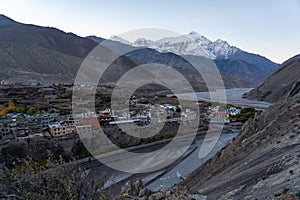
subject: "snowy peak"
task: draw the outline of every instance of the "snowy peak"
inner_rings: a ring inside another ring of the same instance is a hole
[[[163,38],[159,40],[154,41],[141,38],[137,39],[135,42],[131,43],[117,36],[114,36],[110,38],[112,40],[138,47],[145,47],[152,48],[160,52],[171,52],[180,55],[185,55],[204,56],[212,59],[223,58],[227,58],[235,53],[238,49],[238,48],[231,46],[225,41],[219,39],[213,42],[204,36],[194,31],[187,34],[175,37],[169,37]]]
[[[191,32],[185,35],[187,37],[193,40],[198,41],[202,41],[211,42],[209,39],[202,35],[201,35],[198,33],[194,31]]]
[[[153,45],[154,42],[150,41],[152,40],[148,40],[143,38],[139,38],[134,42],[134,46],[139,46],[143,47],[143,46],[147,47],[148,46]]]
[[[224,43],[229,44],[227,42],[221,39],[218,39],[214,42],[217,43],[221,43],[219,44]]]
[[[128,41],[118,36],[114,35],[110,37],[110,40],[116,41],[121,43],[130,45],[132,44]]]
[[[216,46],[228,48],[232,47],[227,43],[229,42],[219,39],[217,40],[214,42],[213,42],[215,45]]]
[[[192,31],[188,34],[190,35],[203,36],[198,33],[194,31]]]

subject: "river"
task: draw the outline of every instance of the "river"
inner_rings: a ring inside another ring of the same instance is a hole
[[[196,93],[197,97],[199,100],[210,101],[215,101],[218,99],[223,99],[224,93],[225,92],[226,96],[226,100],[222,100],[223,102],[221,103],[226,103],[237,106],[248,107],[252,107],[254,108],[263,110],[269,107],[271,104],[266,102],[250,100],[243,98],[242,99],[243,95],[244,94],[252,90],[254,88],[235,88],[231,89],[225,89],[225,91],[219,90],[210,92],[198,92]],[[192,98],[195,96],[191,94],[191,93],[186,93],[182,94],[178,94],[176,95],[180,98],[191,100],[196,100]]]
[[[195,143],[197,149],[168,172],[164,174],[164,175],[148,185],[148,188],[154,190],[165,190],[180,182],[184,176],[186,176],[195,170],[213,156],[214,156],[216,152],[223,148],[233,137],[237,136],[238,132],[235,131],[231,133],[222,133],[217,143],[211,152],[204,158],[200,159],[198,155],[203,140],[201,139],[196,140]],[[253,89],[251,88],[236,88],[232,89],[225,89],[226,97],[226,102],[235,106],[250,107],[263,110],[267,108],[272,104],[269,103],[249,100],[242,98],[243,95]],[[224,91],[213,91],[211,95],[209,92],[197,92],[197,98],[206,101],[214,101],[223,95],[224,95]],[[177,96],[184,99],[191,100],[195,100],[189,92],[184,94],[178,94]],[[215,97],[215,99],[211,99],[211,96]]]
[[[204,158],[199,159],[199,150],[203,141],[203,139],[199,139],[194,142],[197,147],[198,148],[194,151],[187,157],[181,162],[161,177],[156,180],[148,185],[147,187],[152,190],[165,190],[180,182],[184,176],[186,176],[202,165],[209,159],[213,156],[215,155],[215,153],[225,146],[230,140],[238,134],[239,133],[229,133],[231,134],[225,133],[227,134],[222,134],[217,143],[211,152]]]

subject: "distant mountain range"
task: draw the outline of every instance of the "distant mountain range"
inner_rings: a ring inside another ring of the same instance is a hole
[[[262,56],[246,52],[234,46],[229,45],[227,41],[219,39],[214,42],[196,32],[193,31],[185,35],[174,37],[168,37],[155,41],[153,41],[142,38],[137,39],[135,42],[131,43],[122,38],[117,36],[113,36],[109,39],[116,41],[127,44],[137,47],[146,47],[154,49],[160,52],[171,52],[180,55],[184,55],[203,56],[209,58],[213,60],[225,59],[232,60],[241,60],[248,63],[253,65],[264,71],[271,70],[278,66],[277,64]]]
[[[195,32],[191,32],[188,34],[176,37],[168,37],[155,41],[147,40],[143,38],[139,38],[134,42],[130,42],[118,36],[113,36],[109,39],[129,46],[143,48],[150,48],[162,53],[173,53],[179,55],[188,55],[196,57],[204,57],[209,58],[215,61],[215,63],[222,74],[230,77],[239,79],[242,81],[247,82],[249,87],[253,87],[260,83],[279,66],[277,64],[262,56],[246,52],[236,47],[228,45],[228,42],[219,39],[214,42],[211,41],[205,37]],[[102,42],[102,38],[98,38],[95,36],[89,36],[89,38],[96,42]]]
[[[90,36],[86,38],[80,37],[72,33],[67,33],[55,28],[38,26],[30,24],[25,24],[17,22],[3,15],[0,15],[0,79],[7,79],[20,81],[35,80],[43,83],[62,82],[73,82],[77,72],[83,60],[93,48],[106,39],[94,36]],[[261,56],[245,52],[235,47],[230,46],[227,42],[220,40],[213,42],[194,32],[189,33],[191,34],[176,38],[167,38],[157,41],[151,41],[140,39],[133,44],[119,38],[115,37],[111,40],[106,40],[114,50],[127,49],[134,51],[113,64],[123,67],[127,70],[141,63],[154,63],[156,62],[176,67],[193,82],[198,85],[199,90],[205,90],[205,85],[192,71],[189,64],[180,57],[180,55],[188,55],[200,61],[204,57],[213,59],[220,71],[226,87],[228,88],[237,87],[253,87],[262,82],[271,71],[275,69],[278,65]],[[115,80],[119,75],[110,79]],[[112,71],[117,72],[117,67]],[[191,40],[183,40],[188,37]]]

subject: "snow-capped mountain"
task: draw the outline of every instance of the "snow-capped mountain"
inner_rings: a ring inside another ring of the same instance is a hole
[[[118,36],[114,36],[116,35],[112,36],[111,35],[110,40],[111,40],[119,42],[124,44],[131,45],[133,44],[128,41]],[[89,35],[88,37],[90,37]]]
[[[160,52],[171,52],[180,55],[185,55],[204,56],[213,59],[226,59],[235,54],[239,50],[237,47],[231,46],[225,41],[219,39],[213,42],[196,32],[190,32],[189,34],[183,35],[176,37],[168,37],[155,41],[149,40],[142,38],[137,39],[135,42],[131,43],[122,38],[114,36],[109,39],[116,41],[138,47],[146,47],[154,49]]]
[[[209,58],[213,60],[220,71],[224,75],[223,78],[227,80],[227,87],[241,87],[245,86],[242,81],[252,84],[250,87],[255,86],[265,80],[266,77],[278,67],[279,65],[262,56],[244,51],[236,47],[229,45],[228,42],[219,39],[214,42],[203,36],[195,32],[190,32],[189,34],[173,37],[166,37],[156,41],[140,38],[133,42],[130,42],[118,36],[111,37],[109,41],[106,45],[110,44],[112,49],[122,52],[130,52],[125,55],[141,63],[158,63],[177,67],[188,71],[189,66],[185,65],[183,60],[181,60],[181,55],[190,55],[195,59],[203,59],[203,57]],[[240,83],[230,83],[231,77],[240,80]],[[90,36],[88,38],[99,43],[98,38]]]
[[[154,49],[162,53],[170,52],[178,55],[182,55],[203,56],[215,60],[219,60],[223,59],[240,61],[241,60],[254,66],[266,72],[274,70],[279,65],[262,56],[244,51],[238,48],[239,47],[232,46],[227,42],[223,40],[219,39],[213,42],[204,36],[196,32],[193,31],[187,34],[175,37],[169,37],[163,38],[159,40],[154,41],[140,38],[133,42],[130,42],[120,37],[116,36],[111,37],[110,40],[118,41],[118,42],[135,47],[145,47],[149,48]]]

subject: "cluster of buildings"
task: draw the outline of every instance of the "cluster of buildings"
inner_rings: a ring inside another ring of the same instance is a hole
[[[55,137],[64,136],[77,133],[84,134],[90,133],[100,128],[100,126],[104,126],[131,123],[135,123],[139,125],[146,125],[152,122],[158,123],[173,122],[180,122],[198,120],[199,118],[196,112],[190,109],[182,110],[181,106],[176,106],[168,104],[160,105],[154,105],[146,104],[130,111],[120,111],[116,114],[114,110],[106,109],[97,114],[93,112],[89,112],[78,114],[74,119],[72,115],[61,115],[57,113],[37,114],[32,116],[18,113],[16,114],[9,114],[0,117],[0,143],[3,144],[12,140],[27,140],[36,137],[46,136],[51,137]],[[234,107],[232,107],[222,112],[218,106],[216,107],[209,107],[208,110],[207,117],[210,122],[223,123],[230,123],[229,116],[240,114],[241,110]]]
[[[160,118],[164,115],[158,114],[157,117],[159,122],[170,121],[192,121],[198,119],[198,116],[194,110],[188,109],[182,110],[182,108],[180,105],[178,106],[171,105],[167,104],[163,105],[160,105],[158,111],[159,109],[159,113],[161,113],[165,112],[166,114],[166,120]]]
[[[137,109],[133,111],[125,112],[127,111],[121,112],[119,111],[117,115],[113,110],[107,109],[101,112],[99,116],[99,121],[101,125],[111,125],[129,123],[136,123],[140,125],[146,125],[152,122],[162,123],[166,122],[183,121],[187,121],[196,120],[197,116],[196,112],[191,110],[192,109],[187,109],[183,112],[181,106],[176,106],[167,104],[161,105],[153,105],[147,104],[143,105],[141,109]]]
[[[15,81],[9,80],[0,80],[0,85],[15,85],[16,84]]]
[[[241,109],[239,109],[235,107],[231,107],[224,112],[226,112],[230,115],[233,116],[237,115],[241,113]]]
[[[76,133],[76,126],[83,126],[82,121],[74,119],[71,115],[61,115],[57,113],[52,113],[31,115],[23,114],[17,113],[19,114],[9,114],[0,117],[0,140],[1,144],[9,143],[7,142],[12,141],[21,141],[31,139],[37,137],[52,137],[63,136]]]
[[[0,85],[7,86],[21,85],[26,86],[24,85],[37,86],[39,84],[37,80],[32,80],[34,79],[30,80],[22,81],[16,81],[3,79],[1,80],[0,81]]]
[[[49,136],[49,125],[58,121],[64,120],[66,116],[62,116],[57,113],[42,114],[30,115],[18,113],[14,114],[13,112],[8,114],[0,117],[0,140],[1,144],[8,142],[11,140],[24,140],[36,137],[44,136]]]
[[[220,111],[220,107],[218,106],[214,107],[209,107],[209,118],[210,122],[215,123],[220,123],[225,124],[230,123],[230,121],[229,117],[237,115],[241,113],[241,110],[235,107],[229,107],[231,108],[224,110],[226,111]]]
[[[97,115],[93,112],[86,112],[88,113],[84,113],[76,115],[75,114],[75,119],[74,117],[69,115],[66,119],[62,121],[58,121],[49,125],[49,133],[54,137],[63,136],[78,133],[76,132],[83,133],[90,133],[94,127],[94,129],[95,129],[100,127],[98,123],[99,121],[99,116]]]
[[[136,123],[141,125],[148,124],[151,122],[151,113],[148,109],[144,110],[142,110],[136,111],[138,110],[133,111],[125,112],[127,111],[121,112],[119,111],[117,115],[114,111],[115,110],[109,109],[105,109],[104,111],[100,112],[99,119],[100,124],[104,126],[108,125],[112,125],[130,123]]]
[[[30,115],[23,114],[17,113],[19,114],[9,114],[0,117],[0,150],[6,145],[8,145],[12,142],[24,142],[30,144],[31,140],[42,138],[52,138],[59,137],[59,141],[71,139],[75,136],[75,133],[82,133],[86,134],[96,129],[99,124],[97,120],[96,121],[91,119],[98,119],[90,113],[84,115],[80,115],[81,119],[75,119],[70,115],[61,115],[57,113],[39,114],[30,116]]]

